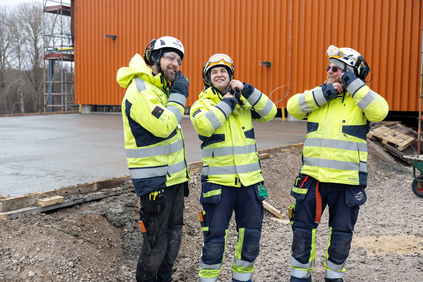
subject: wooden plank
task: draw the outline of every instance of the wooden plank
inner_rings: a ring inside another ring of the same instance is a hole
[[[68,207],[74,205],[101,199],[103,198],[112,196],[128,192],[132,192],[134,189],[127,187],[121,187],[119,188],[113,188],[101,191],[88,194],[82,197],[66,200],[62,203],[44,207],[28,207],[15,210],[14,211],[0,212],[0,219],[11,219],[19,217],[22,214],[30,214],[38,212],[40,213],[57,209]]]
[[[53,196],[53,197],[41,199],[37,199],[37,205],[44,207],[54,205],[59,203],[63,203],[64,199],[64,197],[62,196]]]
[[[99,191],[120,186],[126,181],[130,179],[129,175],[125,176],[94,182],[88,183],[80,185],[75,185],[67,187],[57,189],[14,197],[4,198],[6,199],[0,199],[0,212],[5,212],[33,206],[37,205],[37,200],[40,199],[47,198],[55,196],[61,196],[65,197],[69,195],[78,195],[90,193]]]
[[[259,154],[259,158],[262,159],[270,158],[270,153],[261,153],[263,154]]]
[[[266,201],[262,201],[264,208],[276,216],[281,219],[284,219],[285,216],[281,213],[282,212],[278,210],[272,206],[267,202]]]
[[[270,219],[279,223],[284,224],[290,224],[290,221],[287,219],[283,219],[272,217]]]

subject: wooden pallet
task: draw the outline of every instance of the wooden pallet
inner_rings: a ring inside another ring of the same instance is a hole
[[[386,126],[381,126],[371,131],[368,135],[369,138],[376,137],[382,140],[382,144],[386,144],[391,143],[395,145],[396,145],[398,150],[401,151],[408,147],[415,139],[415,138],[390,128]]]

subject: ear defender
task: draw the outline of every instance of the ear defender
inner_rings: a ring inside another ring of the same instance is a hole
[[[208,62],[206,62],[203,67],[203,72],[202,72],[204,87],[205,85],[205,89],[209,88],[211,86],[209,80],[208,76],[207,78],[207,72],[205,75],[204,71],[206,67],[207,63]]]
[[[144,54],[144,60],[150,67],[153,63],[151,59],[151,53],[153,48],[154,50],[154,46],[157,40],[155,39],[154,39],[146,46]]]
[[[357,69],[357,76],[363,80],[365,80],[365,79],[370,71],[369,65],[368,64],[364,59],[362,56],[359,56],[360,65],[359,66]]]

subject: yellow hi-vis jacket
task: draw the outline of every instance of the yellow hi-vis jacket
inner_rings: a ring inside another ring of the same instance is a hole
[[[168,85],[162,74],[154,75],[141,56],[137,53],[131,60],[129,66],[120,68],[117,74],[117,80],[120,86],[127,89],[122,102],[122,112],[126,152],[129,170],[137,196],[142,196],[158,189],[185,182],[190,180],[189,169],[186,161],[182,130],[179,124],[183,116],[186,97],[178,93],[169,93]]]
[[[332,84],[326,85],[326,83],[319,87],[294,96],[289,99],[287,109],[292,116],[298,119],[307,118],[307,134],[303,149],[303,165],[301,169],[301,173],[312,177],[322,182],[367,186],[367,145],[366,138],[369,131],[370,122],[380,122],[388,115],[389,107],[385,99],[373,91],[351,72],[346,72],[342,78],[348,80],[345,92],[337,95]],[[328,97],[336,97],[333,101]]]
[[[277,111],[276,107],[272,101],[265,95],[253,87],[245,83],[241,98],[244,104],[240,106],[235,98],[228,98],[222,99],[222,95],[217,91],[210,87],[200,93],[199,98],[191,108],[190,117],[193,125],[200,138],[203,142],[201,146],[202,150],[202,160],[203,166],[201,180],[225,186],[239,187],[242,185],[249,186],[263,181],[259,159],[257,151],[252,120],[256,120],[260,122],[266,122],[274,118]]]

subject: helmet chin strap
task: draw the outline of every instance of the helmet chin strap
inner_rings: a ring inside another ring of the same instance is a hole
[[[156,59],[156,56],[151,55],[153,63],[155,64],[157,68],[158,74],[161,73],[163,75],[164,75],[162,70],[161,67],[162,50],[160,50],[158,54],[158,59]]]

